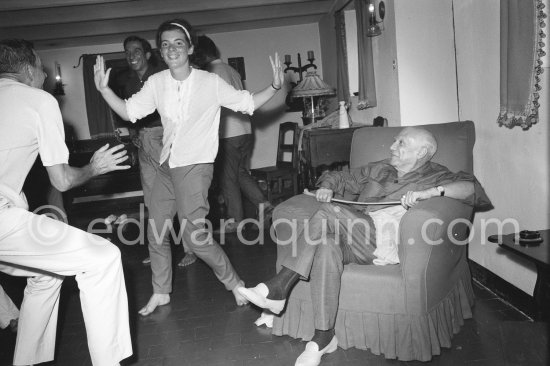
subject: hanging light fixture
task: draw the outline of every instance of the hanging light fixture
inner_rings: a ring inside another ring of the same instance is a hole
[[[383,1],[380,1],[378,7],[378,15],[381,20],[377,20],[375,7],[374,2],[370,2],[368,6],[369,18],[369,25],[366,34],[368,37],[372,37],[381,35],[382,30],[379,24],[382,23],[385,16],[385,5]]]

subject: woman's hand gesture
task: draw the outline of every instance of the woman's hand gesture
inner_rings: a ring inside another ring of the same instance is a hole
[[[282,86],[284,82],[284,73],[281,60],[280,59],[277,52],[276,52],[273,60],[271,56],[269,56],[269,57],[272,68],[273,74],[273,82],[272,84],[273,88],[278,89],[276,90],[281,89]]]

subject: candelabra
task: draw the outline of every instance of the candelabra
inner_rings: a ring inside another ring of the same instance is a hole
[[[308,58],[309,64],[303,65],[302,67],[301,60],[301,56],[299,52],[297,55],[298,67],[292,67],[290,66],[292,63],[290,54],[285,55],[285,60],[284,64],[286,65],[284,72],[291,71],[298,73],[299,77],[299,82],[303,81],[302,73],[310,68],[314,68],[316,71],[317,67],[313,62],[315,60],[313,51],[307,51]]]

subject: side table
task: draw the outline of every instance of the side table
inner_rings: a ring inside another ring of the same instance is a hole
[[[505,235],[492,235],[488,237],[489,241],[498,244],[502,248],[527,259],[535,263],[537,270],[537,278],[533,295],[535,300],[537,315],[537,320],[550,321],[550,247],[549,243],[550,239],[550,230],[539,230],[543,240],[540,244],[534,245],[526,245],[520,244],[518,234],[514,233]]]

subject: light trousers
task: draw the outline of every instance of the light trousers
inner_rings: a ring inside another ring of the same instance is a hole
[[[144,199],[145,206],[149,208],[151,200],[152,188],[160,167],[160,155],[162,150],[163,128],[162,126],[148,128],[146,127],[139,130],[139,135],[140,145],[138,150],[138,154],[140,170],[140,176]],[[191,252],[186,242],[182,243],[185,253]]]
[[[327,203],[323,203],[309,221],[309,227],[305,226],[303,231],[298,235],[296,242],[296,256],[292,255],[290,250],[284,252],[288,254],[281,263],[285,267],[301,275],[305,279],[309,278],[313,308],[315,329],[326,330],[334,328],[338,309],[342,273],[345,265],[350,263],[365,264],[372,264],[376,247],[375,227],[371,218],[354,209]]]
[[[0,209],[0,271],[11,275],[28,277],[20,313],[13,365],[36,364],[53,360],[54,356],[60,289],[64,276],[75,276],[80,292],[80,298],[91,358],[93,366],[111,366],[132,354],[130,334],[127,297],[119,249],[107,240],[42,215],[36,215],[21,208],[12,207]]]
[[[172,168],[166,162],[161,166],[153,187],[151,203],[149,210],[150,215],[147,235],[151,262],[153,292],[157,294],[167,294],[172,292],[172,257],[169,238],[173,217],[177,213],[180,220],[180,229],[182,241],[187,243],[191,251],[211,268],[216,276],[228,290],[232,290],[239,284],[240,280],[228,258],[218,243],[213,240],[211,230],[205,224],[205,218],[209,211],[208,192],[213,176],[213,164],[199,164],[182,167]]]
[[[0,328],[3,329],[7,328],[10,324],[11,320],[19,318],[19,311],[9,296],[8,296],[0,285]]]

